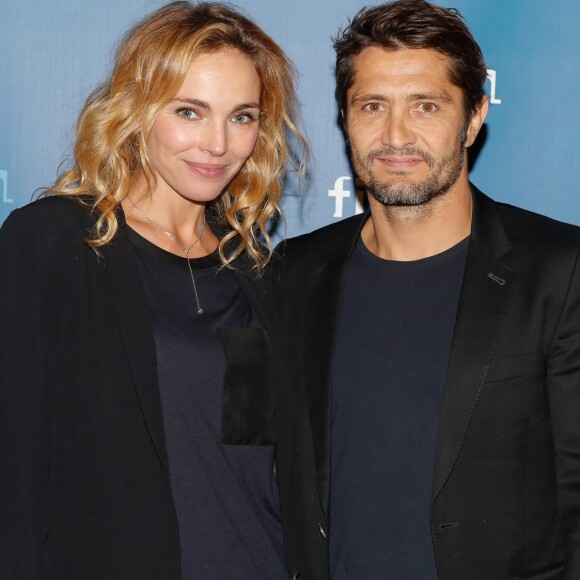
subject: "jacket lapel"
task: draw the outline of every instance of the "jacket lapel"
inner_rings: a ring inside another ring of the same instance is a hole
[[[456,462],[467,426],[487,373],[510,298],[515,272],[500,260],[512,247],[493,202],[473,187],[474,208],[472,230],[440,416],[433,483],[433,501],[439,494]],[[306,395],[313,438],[318,487],[322,506],[328,515],[329,504],[331,427],[331,384],[334,340],[339,321],[343,277],[346,266],[367,216],[346,226],[341,237],[325,251],[326,260],[310,272],[306,297],[306,325],[303,352],[305,373]]]
[[[303,357],[305,373],[306,397],[308,403],[310,423],[313,437],[317,479],[321,502],[326,515],[329,510],[331,425],[331,384],[333,363],[332,356],[336,331],[339,323],[340,305],[342,299],[343,279],[346,266],[359,237],[360,232],[369,214],[364,214],[357,219],[348,221],[342,235],[331,245],[325,249],[323,263],[311,272],[308,279],[308,287],[306,295],[306,322]]]
[[[169,484],[169,474],[157,373],[155,343],[149,314],[149,305],[140,279],[140,273],[127,236],[122,212],[118,212],[119,230],[113,242],[104,246],[101,251],[109,278],[115,310],[133,382],[148,431],[165,474],[166,480]]]
[[[486,376],[510,299],[515,272],[501,261],[501,257],[511,249],[511,244],[505,233],[494,203],[474,188],[473,194],[474,206],[472,230],[446,380],[439,422],[433,484],[433,502],[439,494],[453,468],[458,456],[473,408],[476,403]]]

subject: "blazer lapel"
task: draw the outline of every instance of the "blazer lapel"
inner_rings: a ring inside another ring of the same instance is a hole
[[[306,298],[306,322],[303,357],[305,373],[306,395],[309,411],[310,424],[313,436],[317,479],[321,502],[326,515],[329,510],[331,425],[331,385],[333,361],[334,340],[339,321],[340,305],[342,297],[343,277],[346,266],[359,237],[360,232],[368,214],[364,214],[360,219],[350,222],[343,235],[324,251],[326,261],[310,273]]]
[[[515,271],[501,262],[501,256],[510,250],[512,246],[504,231],[493,202],[474,188],[473,194],[474,206],[472,230],[447,375],[439,422],[433,484],[433,502],[439,494],[453,468],[458,456],[473,408],[477,401],[487,373],[510,298]]]
[[[152,327],[149,315],[149,304],[141,283],[137,264],[127,237],[122,213],[118,211],[119,231],[113,242],[104,246],[102,252],[106,269],[108,273],[116,313],[133,382],[148,431],[164,471],[168,484],[169,476],[160,397],[157,378],[156,351]]]

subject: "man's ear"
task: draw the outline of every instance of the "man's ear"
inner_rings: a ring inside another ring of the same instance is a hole
[[[476,108],[471,117],[467,128],[466,135],[465,147],[470,147],[474,142],[486,118],[489,108],[489,99],[485,94],[484,96]]]

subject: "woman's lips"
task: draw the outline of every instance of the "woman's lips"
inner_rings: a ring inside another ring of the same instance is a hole
[[[221,177],[227,169],[227,165],[219,165],[193,162],[185,161],[185,162],[190,169],[199,175],[206,177],[212,178],[217,177]]]

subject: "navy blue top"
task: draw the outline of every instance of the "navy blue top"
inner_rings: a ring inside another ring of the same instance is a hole
[[[332,392],[332,425],[330,527],[331,574],[333,579],[368,580],[429,580],[437,577],[429,520],[437,425],[468,244],[467,240],[436,256],[409,262],[383,260],[370,253],[360,240],[346,268],[342,307],[334,354]]]
[[[172,489],[178,520],[181,548],[183,580],[204,579],[228,580],[287,579],[284,560],[277,487],[275,479],[273,445],[225,445],[220,442],[224,376],[226,365],[223,346],[219,334],[220,328],[260,326],[234,273],[220,266],[218,254],[191,260],[203,313],[197,314],[191,278],[185,259],[161,250],[131,230],[130,237],[134,246],[150,305],[156,346],[158,374]]]

